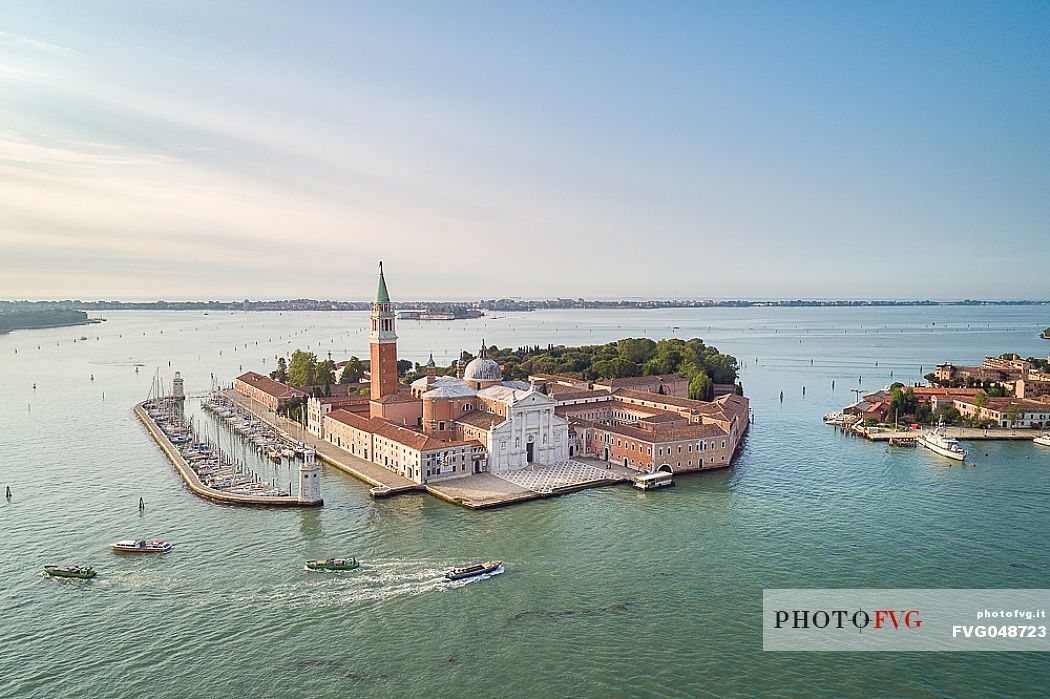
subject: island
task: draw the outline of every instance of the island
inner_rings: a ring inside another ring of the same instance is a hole
[[[91,319],[85,311],[57,308],[42,308],[26,310],[0,310],[0,335],[14,330],[74,326],[102,322],[102,319]]]
[[[907,431],[909,426],[938,425],[957,427],[954,436],[972,439],[1031,438],[1027,431],[1042,429],[1050,425],[1050,358],[1029,357],[1024,359],[1014,353],[1005,353],[998,356],[986,356],[980,365],[965,365],[948,362],[938,365],[935,371],[925,375],[927,385],[907,386],[899,382],[883,389],[866,394],[840,411],[825,416],[825,422],[846,427],[866,436]]]
[[[378,287],[369,318],[369,358],[338,363],[299,349],[268,376],[252,371],[239,375],[222,397],[286,435],[304,434],[303,443],[316,450],[318,458],[373,485],[374,498],[421,490],[474,510],[624,482],[646,488],[653,473],[665,484],[672,475],[730,467],[750,424],[750,406],[737,379],[738,361],[697,339],[626,338],[605,344],[574,347],[556,345],[501,348],[481,341],[477,354],[462,352],[450,365],[439,368],[431,355],[425,365],[397,359],[396,313],[380,266]]]

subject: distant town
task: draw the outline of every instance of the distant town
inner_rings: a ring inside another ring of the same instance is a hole
[[[786,307],[903,307],[926,306],[1025,306],[1050,304],[1050,300],[1017,300],[973,299],[951,300],[778,299],[756,300],[694,299],[604,300],[576,298],[533,299],[502,298],[468,301],[409,301],[392,304],[397,312],[419,314],[419,319],[447,319],[471,317],[480,311],[521,312],[548,309],[632,309]],[[163,300],[136,302],[113,300],[60,300],[56,301],[0,300],[0,314],[15,311],[47,309],[69,309],[91,311],[124,310],[287,311],[366,311],[371,309],[372,301],[320,300],[303,298],[282,300],[194,301],[167,301]],[[1044,336],[1050,337],[1050,327]]]
[[[938,365],[935,371],[925,375],[927,386],[906,386],[901,383],[863,395],[836,415],[841,416],[838,421],[853,421],[860,427],[884,427],[909,423],[928,425],[937,424],[985,429],[1042,429],[1050,424],[1050,358],[1029,357],[1024,359],[1012,352],[997,356],[986,356],[980,365],[945,363]]]

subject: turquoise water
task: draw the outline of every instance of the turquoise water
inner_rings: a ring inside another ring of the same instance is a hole
[[[850,387],[877,388],[895,379],[913,381],[940,360],[968,361],[1010,350],[1046,356],[1050,343],[1036,337],[1050,322],[1046,307],[849,309],[708,309],[653,311],[551,311],[449,323],[399,323],[401,357],[422,362],[431,350],[442,363],[485,340],[502,345],[599,342],[626,336],[699,336],[743,360],[742,381],[754,407],[755,423],[734,469],[679,478],[675,490],[647,494],[611,487],[489,512],[474,513],[419,495],[374,502],[365,485],[329,468],[323,472],[323,510],[269,511],[220,507],[191,496],[131,412],[132,403],[146,396],[154,370],[182,372],[190,393],[206,390],[212,375],[227,382],[242,369],[272,368],[276,354],[308,345],[319,353],[367,355],[364,314],[114,312],[100,325],[0,335],[0,488],[10,484],[14,496],[0,505],[0,696],[379,696],[849,696],[1039,696],[1050,683],[1050,665],[1036,654],[773,654],[760,651],[761,590],[768,587],[1047,587],[1050,501],[1050,451],[1027,443],[971,443],[978,468],[951,468],[925,450],[891,448],[841,436],[821,423],[823,413],[851,401]],[[137,534],[173,539],[178,549],[164,557],[128,558],[108,552],[108,542]],[[505,559],[506,573],[453,586],[440,582],[440,572],[456,563]],[[301,571],[305,558],[356,554],[367,566],[353,575],[317,575]],[[102,574],[89,584],[40,578],[40,565],[91,562]],[[267,476],[286,480],[291,471],[280,466]]]

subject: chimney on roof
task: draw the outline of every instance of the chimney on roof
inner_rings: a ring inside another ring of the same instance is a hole
[[[456,362],[456,379],[463,379],[465,366],[461,353],[459,357]]]
[[[426,368],[426,381],[428,386],[432,384],[436,381],[436,365],[432,354],[431,352]]]

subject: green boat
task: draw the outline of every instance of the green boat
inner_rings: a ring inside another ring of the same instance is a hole
[[[48,565],[43,568],[44,572],[49,576],[54,577],[66,578],[87,579],[94,578],[97,574],[91,566],[58,566]]]
[[[309,571],[346,571],[358,568],[359,564],[356,558],[337,558],[322,560],[307,561],[305,568]]]

